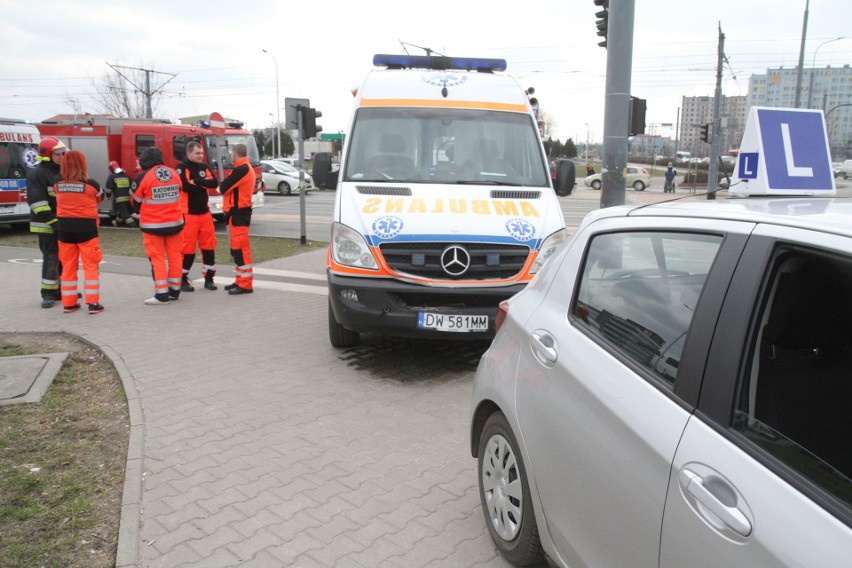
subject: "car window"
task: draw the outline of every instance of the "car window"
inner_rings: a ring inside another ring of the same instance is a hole
[[[801,249],[781,249],[776,256],[761,304],[764,308],[750,340],[749,361],[739,391],[738,404],[734,414],[734,428],[763,449],[824,490],[852,507],[852,406],[852,263],[849,259]]]
[[[711,266],[722,241],[721,236],[670,232],[625,232],[599,235],[589,245],[578,292],[572,310],[576,322],[637,364],[649,370],[669,388],[673,387],[690,323]]]

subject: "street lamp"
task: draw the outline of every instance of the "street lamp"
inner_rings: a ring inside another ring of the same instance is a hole
[[[815,65],[816,56],[818,51],[822,46],[832,42],[838,41],[846,38],[846,36],[841,36],[824,42],[818,45],[814,52],[809,80],[808,99],[807,108],[811,108],[812,95],[813,85],[813,81]]]
[[[586,165],[588,165],[589,161],[589,124],[585,123],[586,128],[587,132],[586,138],[585,157]]]
[[[274,56],[265,49],[261,50],[271,57],[275,65],[276,81],[276,133],[278,153],[281,153],[280,124],[280,104],[278,70],[277,61]],[[275,145],[273,145],[273,154],[275,154]],[[277,157],[277,153],[276,155],[272,157]]]

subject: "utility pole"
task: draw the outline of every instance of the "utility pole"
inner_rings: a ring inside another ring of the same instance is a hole
[[[806,0],[806,6],[804,14],[802,33],[800,50],[797,73],[795,93],[794,108],[799,108],[801,100],[801,90],[803,71],[804,54],[805,48],[809,8],[809,0]]]
[[[716,86],[715,91],[711,138],[710,160],[707,185],[707,200],[714,200],[716,197],[717,183],[718,161],[720,153],[721,127],[720,112],[722,93],[722,79],[723,65],[725,57],[724,50],[724,44],[725,36],[722,32],[720,23],[719,22],[718,35],[718,52]]]
[[[607,62],[605,97],[605,109],[601,174],[602,184],[601,208],[625,204],[625,182],[624,173],[627,161],[631,79],[632,71],[632,52],[634,25],[635,0],[612,0],[610,4],[606,38]]]
[[[167,84],[177,76],[175,74],[159,72],[155,70],[115,65],[106,62],[106,64],[143,94],[146,99],[146,114],[145,118],[153,118],[152,101],[152,97],[160,91]],[[145,73],[144,87],[136,84],[131,78],[123,74],[119,69],[127,69],[141,71]],[[167,81],[155,89],[151,89],[151,73],[163,74],[172,76]]]

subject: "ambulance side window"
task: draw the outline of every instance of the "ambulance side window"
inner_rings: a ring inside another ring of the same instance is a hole
[[[136,157],[139,158],[146,148],[155,147],[155,135],[147,135],[141,134],[136,136]]]

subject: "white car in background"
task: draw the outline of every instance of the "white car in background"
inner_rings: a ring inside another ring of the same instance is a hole
[[[263,181],[267,191],[273,190],[282,195],[289,195],[295,191],[300,191],[299,169],[285,162],[274,160],[261,161],[262,175]],[[311,176],[305,172],[303,186],[306,191],[312,188],[313,184]]]

